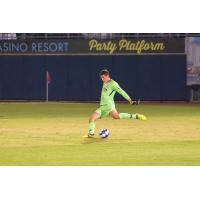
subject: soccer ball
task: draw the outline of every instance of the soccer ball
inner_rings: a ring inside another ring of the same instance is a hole
[[[103,139],[108,137],[109,135],[109,130],[107,129],[101,129],[99,133],[100,137]]]

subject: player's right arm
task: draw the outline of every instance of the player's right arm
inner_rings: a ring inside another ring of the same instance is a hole
[[[117,92],[122,96],[128,101],[129,101],[130,104],[133,104],[133,102],[127,93],[120,87],[118,83],[114,81],[112,87],[113,90]]]

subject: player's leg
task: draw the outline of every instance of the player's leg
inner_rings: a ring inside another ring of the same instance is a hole
[[[114,119],[120,119],[119,113],[118,113],[116,109],[114,110],[113,110],[108,114]]]
[[[114,110],[113,110],[109,113],[112,118],[115,119],[135,119],[146,120],[146,117],[143,115],[136,113],[137,114],[123,113],[118,113],[116,109]]]
[[[88,136],[94,136],[95,128],[95,121],[101,117],[99,116],[101,116],[99,112],[94,112],[89,118],[88,134]]]
[[[116,110],[113,110],[109,113],[112,118],[115,119],[136,119],[136,114],[122,113],[117,113],[119,112],[115,109]]]

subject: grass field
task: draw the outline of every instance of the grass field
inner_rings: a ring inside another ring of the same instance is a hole
[[[200,106],[189,104],[147,104],[136,106],[131,106],[127,104],[117,104],[118,110],[122,112],[138,112],[143,113],[148,117],[148,121],[128,120],[114,120],[110,118],[101,119],[97,122],[96,129],[97,131],[102,128],[108,128],[111,133],[108,139],[100,139],[97,133],[96,138],[90,139],[81,138],[87,133],[88,117],[98,106],[98,104],[52,103],[0,103],[0,165],[29,165],[73,165],[77,166],[84,165],[107,165],[111,166],[120,165],[120,166],[129,165],[200,165]]]

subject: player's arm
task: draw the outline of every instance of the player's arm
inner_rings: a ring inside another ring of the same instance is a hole
[[[113,90],[117,92],[122,96],[124,97],[122,98],[124,98],[128,101],[129,101],[130,104],[133,104],[133,102],[127,93],[120,87],[118,83],[114,82],[113,86]]]

